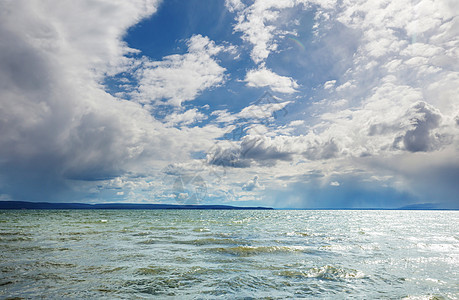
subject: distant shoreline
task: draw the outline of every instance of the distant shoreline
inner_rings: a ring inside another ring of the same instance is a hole
[[[258,207],[249,207],[225,205],[190,205],[168,204],[147,204],[125,203],[107,203],[99,204],[77,203],[61,203],[39,202],[17,201],[0,201],[0,210],[26,210],[30,209],[55,210],[74,210],[78,209],[83,210],[102,210],[106,209],[125,210],[309,210],[313,211],[320,210],[325,210],[329,211],[334,210],[339,210],[374,211],[378,210],[385,211],[394,211],[398,210],[403,211],[458,211],[459,209],[449,208],[436,208],[421,206],[408,206],[397,208],[277,208],[257,206]]]
[[[60,203],[38,202],[16,201],[0,201],[0,209],[14,209],[18,210],[23,209],[46,209],[50,210],[69,209],[94,209],[98,210],[103,209],[116,209],[121,210],[126,209],[149,210],[167,209],[174,210],[185,210],[183,209],[194,210],[198,209],[205,210],[273,210],[273,208],[267,207],[244,207],[225,205],[198,205],[152,204],[119,203],[90,204],[84,203]]]

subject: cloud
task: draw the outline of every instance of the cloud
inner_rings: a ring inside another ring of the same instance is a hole
[[[303,154],[307,159],[312,160],[328,159],[336,157],[338,155],[339,149],[337,145],[334,141],[333,139],[323,142],[319,142],[315,140],[312,142],[307,143],[307,145]]]
[[[206,177],[212,199],[247,199],[257,194],[266,204],[286,202],[299,207],[369,207],[398,207],[402,204],[441,202],[457,207],[457,155],[459,131],[459,78],[457,54],[457,3],[422,0],[412,4],[393,2],[382,5],[368,1],[356,3],[329,1],[255,1],[247,6],[242,1],[228,0],[224,3],[235,16],[235,31],[245,42],[237,47],[242,52],[248,44],[254,66],[240,65],[244,59],[228,63],[222,54],[233,53],[235,48],[219,40],[197,34],[188,36],[186,53],[166,56],[155,62],[122,41],[129,27],[154,14],[159,3],[139,0],[130,2],[82,1],[33,2],[11,1],[0,4],[0,172],[0,199],[49,200],[128,199],[132,201],[169,201],[175,197],[160,181],[159,169],[172,162],[186,174],[216,171],[223,176]],[[311,31],[302,37],[307,50],[293,56],[301,71],[295,71],[286,65],[276,69],[294,51],[280,49],[287,33],[304,35],[296,30],[302,10],[315,15]],[[204,109],[195,106],[203,103],[196,98],[205,91],[226,84],[233,90],[230,99],[224,94]],[[246,98],[255,92],[247,87],[263,88],[295,98],[295,102],[275,98],[249,103]],[[126,92],[110,95],[104,86],[106,77],[125,75]],[[231,78],[247,70],[242,85]],[[154,117],[161,107],[165,113],[159,120]],[[270,189],[262,189],[258,177]]]
[[[459,203],[457,200],[457,195],[459,191],[459,187],[454,181],[459,174],[459,161],[455,155],[456,151],[454,148],[446,148],[432,152],[404,152],[388,157],[380,156],[370,160],[365,160],[368,169],[373,170],[377,170],[380,174],[385,172],[391,175],[390,186],[395,186],[399,189],[409,193],[413,199],[417,199],[419,203],[426,202],[431,202],[440,203],[441,207],[455,208],[459,208]]]
[[[233,12],[241,10],[246,6],[240,1],[242,0],[225,0],[225,5],[230,12]]]
[[[198,34],[191,37],[187,42],[188,48],[188,53],[181,55],[176,54],[164,57],[162,61],[145,61],[142,65],[136,72],[136,76],[138,80],[138,88],[133,94],[134,99],[141,103],[154,103],[166,100],[170,105],[180,106],[182,102],[192,100],[201,92],[224,82],[224,74],[226,70],[217,63],[214,56],[226,49],[222,46],[218,46],[212,41],[208,37],[204,37]]]
[[[405,149],[412,152],[425,151],[432,151],[438,149],[442,143],[442,136],[438,134],[433,134],[432,131],[440,126],[441,117],[440,113],[431,106],[423,102],[419,102],[412,107],[408,112],[407,118],[409,121],[410,129],[402,136],[397,137],[394,141],[394,147],[400,147],[400,143],[402,142]]]
[[[208,164],[213,165],[225,167],[238,168],[246,168],[250,167],[250,161],[243,158],[241,158],[241,151],[236,144],[229,141],[223,145],[224,144],[218,144],[207,152],[206,161]]]
[[[305,207],[318,209],[323,208],[397,208],[412,203],[417,200],[415,196],[405,191],[401,191],[394,187],[389,185],[384,185],[379,182],[369,181],[365,181],[366,174],[353,173],[339,176],[339,181],[334,181],[340,185],[332,184],[323,185],[321,178],[312,178],[308,181],[297,181],[288,185],[283,189],[275,190],[266,188],[263,192],[267,202],[271,202],[273,207],[293,207],[300,208]]]
[[[274,161],[281,160],[287,161],[292,160],[292,154],[287,147],[286,148],[282,136],[271,138],[260,136],[246,136],[242,139],[241,146],[241,157],[247,159],[252,159],[259,162],[266,161],[264,162],[271,165]]]
[[[302,114],[311,116],[304,119],[308,124],[302,136],[289,136],[289,149],[295,154],[302,153],[307,162],[293,160],[307,169],[316,167],[329,174],[323,177],[340,183],[339,195],[323,186],[311,193],[315,184],[302,184],[302,176],[287,181],[294,181],[278,196],[281,200],[288,190],[293,200],[295,193],[298,206],[321,206],[312,199],[322,199],[324,206],[335,205],[339,202],[333,196],[342,199],[344,206],[364,206],[365,202],[370,203],[365,197],[379,199],[381,207],[399,207],[401,203],[409,204],[416,201],[443,203],[449,207],[457,207],[457,201],[454,196],[458,188],[449,181],[457,171],[458,130],[455,119],[459,108],[456,100],[459,86],[459,74],[457,70],[457,44],[453,43],[457,20],[453,16],[459,7],[451,2],[419,1],[412,5],[393,3],[381,6],[368,0],[357,4],[346,3],[330,10],[323,6],[317,10],[325,17],[317,18],[318,35],[315,41],[324,56],[337,61],[323,83],[323,90],[313,96],[314,106],[303,108]],[[337,60],[335,50],[346,44],[355,45],[355,51],[345,52]],[[341,28],[352,31],[346,38],[335,35]],[[289,167],[291,174],[302,173],[295,168]],[[357,184],[350,185],[350,173]],[[370,178],[384,178],[376,181],[364,181]]]
[[[255,104],[249,105],[244,108],[238,113],[234,115],[236,118],[249,119],[266,119],[266,121],[276,117],[277,113],[281,115],[285,115],[289,112],[284,108],[288,105],[292,103],[292,101],[288,101],[280,102],[274,99],[269,101],[268,103],[260,102]]]
[[[357,33],[348,37],[348,41],[336,40],[334,32],[340,30],[336,27],[320,25],[321,33],[319,42],[332,48],[337,44],[351,43],[356,45],[356,51],[337,63],[350,66],[335,79],[325,82],[324,88],[327,99],[318,104],[319,110],[316,115],[320,121],[311,127],[322,140],[333,139],[340,155],[355,157],[361,156],[394,155],[399,151],[418,152],[434,152],[454,144],[456,132],[453,128],[451,120],[458,107],[451,92],[456,91],[459,83],[458,73],[445,64],[456,65],[458,60],[453,59],[454,47],[451,41],[453,22],[450,4],[431,1],[420,1],[415,6],[392,3],[386,6],[378,6],[371,2],[363,2],[359,4],[348,4],[333,10],[324,10],[329,16],[327,23],[341,24]]]
[[[314,103],[312,107],[305,106],[294,112],[295,116],[304,116],[305,125],[292,136],[288,131],[266,127],[263,134],[276,144],[276,154],[288,152],[292,165],[274,155],[264,162],[262,158],[266,152],[250,152],[243,159],[250,159],[250,166],[262,172],[269,160],[269,172],[262,173],[264,180],[271,187],[278,185],[280,199],[286,199],[285,194],[294,195],[298,191],[298,206],[322,207],[309,201],[313,199],[324,199],[323,207],[337,205],[339,196],[344,207],[372,205],[370,199],[380,200],[379,207],[399,207],[401,203],[409,204],[420,199],[429,203],[433,200],[454,206],[457,187],[449,182],[457,170],[458,129],[457,120],[459,105],[456,99],[459,92],[459,73],[457,69],[457,44],[453,42],[457,31],[455,13],[459,7],[453,3],[424,0],[411,5],[396,3],[381,6],[369,1],[336,5],[332,2],[309,1],[316,11],[315,46],[314,59],[334,62],[321,65],[326,76],[322,83],[322,90],[315,93],[310,98]],[[277,33],[280,27],[275,21],[283,14],[282,10],[270,6],[272,2],[255,3],[239,13],[237,30],[243,32],[243,38],[253,46],[251,57],[264,70],[267,57],[278,47]],[[324,178],[303,186],[302,168],[323,170]],[[377,161],[383,160],[387,164],[392,158],[399,163],[404,159],[411,162],[390,169]],[[284,174],[283,167],[297,179],[275,179],[271,174]],[[269,86],[268,81],[256,79],[252,86]],[[289,8],[293,4],[287,1],[279,5]],[[263,13],[272,13],[272,19],[264,18]],[[330,181],[341,183],[338,190]],[[420,182],[426,184],[430,179],[429,188],[422,187]],[[435,167],[428,165],[429,160],[435,160]],[[304,58],[299,57],[298,63],[305,65]],[[422,195],[428,188],[439,193],[432,192]],[[257,69],[248,72],[246,78],[248,83],[249,74]],[[282,182],[288,183],[284,191]],[[307,194],[308,189],[316,192]],[[435,175],[429,174],[435,168]],[[258,16],[253,15],[257,8]]]
[[[125,55],[131,51],[122,40],[125,31],[139,20],[155,12],[157,4],[155,0],[139,3],[84,2],[32,3],[22,1],[1,3],[0,34],[0,124],[2,133],[0,137],[1,177],[0,189],[18,199],[49,199],[68,189],[67,179],[74,178],[90,180],[115,176],[129,164],[133,163],[147,153],[156,152],[149,142],[155,141],[157,123],[136,104],[117,100],[103,91],[100,84],[104,76],[128,68],[131,62]]]
[[[336,80],[333,80],[325,82],[324,87],[324,89],[330,89],[334,87],[336,83]]]
[[[298,88],[298,85],[296,81],[289,77],[279,75],[264,67],[254,70],[250,70],[248,71],[244,80],[247,82],[247,86],[252,87],[269,87],[273,91],[277,92],[290,94],[296,92],[296,88]]]
[[[191,150],[200,151],[210,148],[213,139],[221,136],[226,129],[210,125],[200,127],[179,129],[170,127],[176,125],[185,126],[206,118],[196,109],[170,115],[164,124],[153,118],[150,112],[137,103],[116,98],[105,91],[102,84],[105,77],[129,70],[140,62],[128,54],[134,52],[121,40],[128,28],[156,11],[157,1],[108,2],[98,1],[88,2],[30,3],[22,1],[0,3],[2,15],[0,19],[0,140],[0,193],[12,198],[21,200],[72,201],[103,197],[102,183],[129,173],[148,172],[171,160],[181,161],[189,158]],[[221,50],[206,38],[195,35],[189,42],[189,50],[195,57],[202,49],[209,57]]]
[[[226,110],[216,110],[211,113],[211,116],[216,116],[216,122],[221,123],[231,123],[237,119],[237,116],[233,114],[232,114]]]
[[[278,45],[273,39],[279,33],[277,26],[273,24],[279,18],[279,10],[294,6],[295,2],[290,0],[284,1],[275,1],[257,0],[250,6],[238,13],[237,19],[237,23],[234,28],[235,31],[243,32],[242,39],[252,44],[253,48],[251,52],[251,57],[254,62],[258,64],[264,61],[269,56],[270,52],[276,49]],[[233,9],[234,5],[229,7]]]
[[[166,116],[165,119],[166,123],[171,126],[182,125],[188,125],[205,120],[207,116],[200,112],[195,108],[187,110],[183,113],[173,113]]]
[[[254,178],[242,186],[242,190],[245,191],[263,190],[264,188],[265,187],[258,182],[259,178],[257,175],[253,177]]]
[[[273,138],[265,137],[260,135],[256,136],[246,135],[238,142],[226,140],[218,144],[207,153],[207,163],[226,167],[239,168],[248,168],[254,163],[265,166],[273,166],[279,161],[291,161],[293,153],[289,151],[284,140],[284,137],[280,136]]]
[[[239,112],[235,113],[231,113],[226,110],[216,110],[211,113],[211,116],[216,116],[215,122],[222,123],[233,124],[237,130],[244,130],[251,125],[262,124],[266,125],[273,124],[278,117],[285,117],[288,113],[287,106],[293,102],[291,101],[283,101],[267,92],[265,92],[260,98],[245,107]]]

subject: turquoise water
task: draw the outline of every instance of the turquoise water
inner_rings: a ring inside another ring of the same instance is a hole
[[[298,211],[292,210],[270,211],[174,210],[60,210],[56,211],[36,210],[19,211],[0,211],[0,298],[53,298],[68,299],[97,298],[116,299],[171,298],[190,299],[311,298],[334,299],[459,299],[459,211]]]

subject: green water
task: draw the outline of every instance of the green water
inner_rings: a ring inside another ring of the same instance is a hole
[[[273,299],[296,298],[345,299],[459,299],[459,211],[294,211],[136,210],[25,210],[20,211],[0,211],[0,298],[113,299],[175,298],[186,299],[239,299],[262,298]]]

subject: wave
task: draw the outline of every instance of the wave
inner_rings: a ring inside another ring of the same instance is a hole
[[[449,299],[439,295],[425,295],[423,296],[408,296],[401,299],[405,300],[444,300]]]
[[[235,246],[237,247],[219,248],[213,248],[209,250],[238,256],[249,256],[267,253],[274,253],[297,252],[308,252],[311,250],[304,246]]]
[[[288,277],[294,277],[315,278],[319,279],[335,281],[339,281],[345,279],[363,279],[367,277],[363,272],[357,270],[338,267],[335,267],[330,265],[326,265],[321,267],[315,267],[305,270],[287,270],[279,272],[278,275]]]
[[[301,232],[295,231],[291,231],[293,232],[288,232],[284,233],[284,235],[289,236],[298,236],[305,237],[313,235],[311,233]]]
[[[26,236],[30,235],[30,234],[20,231],[15,232],[5,231],[0,231],[0,236]]]
[[[195,228],[191,231],[196,232],[210,232],[210,229],[206,228]]]
[[[0,242],[17,242],[28,241],[32,241],[33,239],[31,237],[27,236],[14,236],[10,235],[12,236],[2,237],[0,235]]]
[[[142,275],[159,275],[171,273],[169,272],[172,271],[166,268],[155,266],[147,266],[149,267],[145,267],[139,268],[136,272],[137,274]]]
[[[227,238],[223,239],[219,238],[204,238],[200,239],[187,240],[177,241],[172,242],[176,244],[199,245],[197,246],[206,245],[222,245],[231,244],[235,245],[239,244],[246,243],[246,241],[240,241],[232,239]]]

